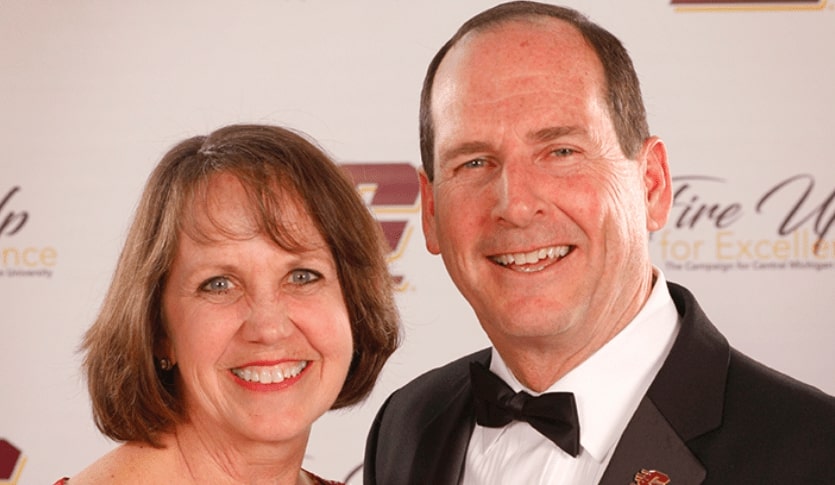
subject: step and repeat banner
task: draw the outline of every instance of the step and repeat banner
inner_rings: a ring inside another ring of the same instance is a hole
[[[389,393],[420,373],[488,344],[472,313],[447,276],[440,259],[425,250],[419,215],[417,118],[420,84],[431,56],[464,20],[496,2],[483,0],[296,0],[144,2],[0,0],[0,484],[43,484],[76,472],[116,445],[99,435],[92,421],[78,347],[103,298],[143,184],[161,155],[180,139],[236,122],[284,124],[309,134],[345,167],[366,176],[357,186],[384,227],[391,246],[390,267],[399,284],[397,297],[404,324],[404,343],[388,363],[372,396],[362,405],[325,415],[314,427],[305,466],[326,477],[358,483],[365,436],[376,410]],[[829,1],[746,1],[646,0],[639,2],[578,0],[566,1],[623,39],[640,74],[652,131],[668,143],[676,195],[670,223],[650,239],[653,258],[669,279],[691,288],[715,323],[738,349],[769,365],[835,394],[835,223],[835,11]]]

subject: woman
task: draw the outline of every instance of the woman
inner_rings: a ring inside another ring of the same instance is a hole
[[[67,482],[73,485],[88,483],[259,483],[282,484],[330,483],[300,469],[312,423],[326,411],[354,404],[368,395],[381,368],[398,343],[398,321],[379,227],[344,174],[323,152],[297,134],[278,127],[239,124],[181,142],[165,155],[148,181],[101,312],[84,338],[85,366],[96,424],[106,436],[124,443]]]

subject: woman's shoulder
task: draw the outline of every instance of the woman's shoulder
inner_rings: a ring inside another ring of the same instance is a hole
[[[166,450],[143,443],[126,443],[117,447],[101,457],[77,474],[68,479],[59,480],[55,485],[77,485],[107,483],[148,483],[144,481],[157,468],[165,463],[164,457]]]
[[[328,480],[324,479],[309,471],[305,470],[303,471],[310,477],[311,481],[314,485],[346,485],[342,482]]]

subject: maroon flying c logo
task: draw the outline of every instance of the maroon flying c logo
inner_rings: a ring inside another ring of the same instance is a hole
[[[670,484],[671,480],[666,474],[655,470],[642,469],[642,470],[635,474],[634,481],[629,485],[665,485]]]
[[[394,163],[345,163],[340,165],[348,174],[379,222],[389,246],[388,261],[392,262],[401,256],[410,235],[410,216],[418,212],[417,204],[419,193],[419,184],[415,166],[405,162]],[[396,283],[402,287],[404,279],[402,275],[393,275]]]
[[[671,4],[675,5],[678,4],[773,4],[777,3],[788,4],[812,4],[812,5],[821,3],[821,0],[671,0]]]
[[[4,439],[0,439],[0,481],[13,485],[17,483],[21,471],[25,460],[20,450]]]

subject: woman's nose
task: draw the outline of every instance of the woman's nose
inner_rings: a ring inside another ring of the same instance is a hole
[[[242,326],[241,333],[244,339],[250,342],[269,344],[274,343],[292,334],[295,328],[290,317],[287,306],[280,296],[276,294],[255,299],[250,302],[249,313]]]

